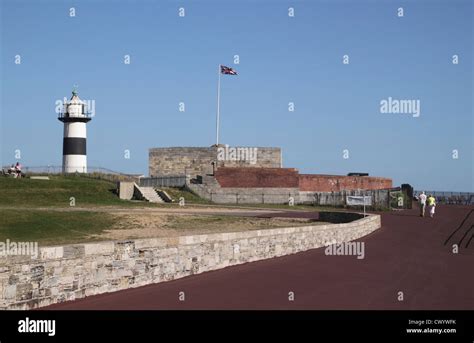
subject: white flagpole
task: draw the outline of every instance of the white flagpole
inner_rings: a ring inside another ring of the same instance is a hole
[[[219,131],[220,111],[220,84],[221,70],[221,66],[219,63],[218,68],[218,80],[217,99],[217,109],[216,128],[216,145],[220,144],[219,143]]]

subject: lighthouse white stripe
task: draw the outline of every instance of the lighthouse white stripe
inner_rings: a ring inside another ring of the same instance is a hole
[[[87,171],[87,159],[86,155],[63,155],[63,162],[64,170],[62,170],[66,173],[73,173],[77,172],[82,173],[86,173]]]
[[[72,122],[70,123],[65,123],[64,126],[64,137],[76,137],[85,138],[86,136],[86,123],[78,122]]]

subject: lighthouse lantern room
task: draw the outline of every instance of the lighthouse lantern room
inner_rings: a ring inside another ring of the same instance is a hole
[[[76,88],[74,89],[70,100],[64,102],[62,111],[57,118],[64,123],[63,154],[63,162],[62,167],[64,173],[87,173],[86,132],[86,123],[91,120],[91,115],[87,109],[86,103],[79,98]]]

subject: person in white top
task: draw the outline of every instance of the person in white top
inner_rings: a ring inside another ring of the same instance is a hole
[[[21,165],[18,161],[15,166],[15,170],[16,176],[17,178],[21,178]]]
[[[424,191],[419,195],[420,209],[420,216],[423,217],[424,217],[425,214],[426,204],[427,197]]]

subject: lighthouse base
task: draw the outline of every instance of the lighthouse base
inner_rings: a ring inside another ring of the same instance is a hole
[[[66,173],[87,173],[87,156],[85,155],[63,155],[63,172]]]

